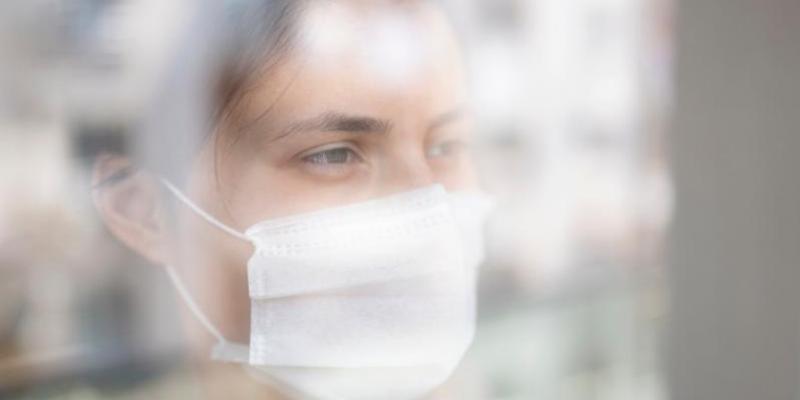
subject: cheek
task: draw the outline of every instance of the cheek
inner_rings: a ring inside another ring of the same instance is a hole
[[[447,190],[453,191],[473,189],[478,186],[477,173],[476,175],[474,163],[471,156],[460,156],[453,160],[431,160],[430,163],[435,180],[445,186]]]
[[[177,254],[177,263],[179,272],[202,311],[224,335],[229,340],[246,342],[249,337],[249,312],[250,308],[247,275],[247,262],[252,253],[252,245],[233,237],[212,226],[206,221],[188,212],[182,212],[180,226],[174,248]]]
[[[245,168],[234,178],[237,189],[228,196],[228,208],[244,230],[258,222],[366,200],[370,197],[370,186],[372,171],[363,167],[344,178],[331,179],[312,176],[298,167],[274,166],[267,163],[260,163]]]
[[[249,337],[249,327],[250,304],[247,275],[247,263],[253,252],[253,247],[250,243],[225,232],[180,203],[175,203],[174,211],[176,215],[177,228],[173,250],[179,255],[178,264],[180,273],[202,310],[227,339],[246,343]],[[201,208],[221,223],[241,232],[244,228],[229,211],[231,207],[225,200],[226,186],[218,184],[218,178],[212,158],[208,157],[198,161],[189,177],[185,193]]]

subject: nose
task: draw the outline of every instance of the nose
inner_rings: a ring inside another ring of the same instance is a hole
[[[419,150],[415,151],[408,150],[399,152],[388,160],[382,169],[383,169],[378,187],[379,194],[386,195],[409,190],[430,185],[435,183],[434,175],[427,160],[423,151]]]

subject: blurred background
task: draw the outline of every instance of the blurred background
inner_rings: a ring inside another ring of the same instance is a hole
[[[489,225],[489,257],[482,271],[477,339],[455,379],[459,399],[793,399],[797,396],[800,281],[794,264],[800,260],[796,150],[800,140],[800,3],[792,0],[744,1],[680,0],[444,0],[465,46],[478,121],[479,157],[486,188],[498,198],[498,208]],[[112,239],[97,217],[90,199],[89,170],[96,149],[126,149],[126,132],[146,106],[180,41],[179,33],[194,2],[147,0],[28,0],[0,2],[0,398],[106,398],[158,380],[183,360],[178,306],[163,270],[144,264]]]

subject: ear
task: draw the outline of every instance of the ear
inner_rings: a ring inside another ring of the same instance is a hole
[[[114,236],[128,247],[154,264],[163,265],[168,263],[167,244],[168,234],[163,216],[163,207],[158,184],[152,176],[144,172],[133,169],[130,160],[125,157],[105,154],[98,157],[95,162],[93,172],[93,201],[104,223]],[[126,169],[131,173],[124,175]]]

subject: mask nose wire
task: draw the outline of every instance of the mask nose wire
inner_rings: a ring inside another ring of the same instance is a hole
[[[243,233],[226,225],[218,220],[198,206],[177,188],[164,178],[159,178],[161,183],[178,199],[198,215],[214,226],[231,235],[237,238],[250,242],[250,239]]]

